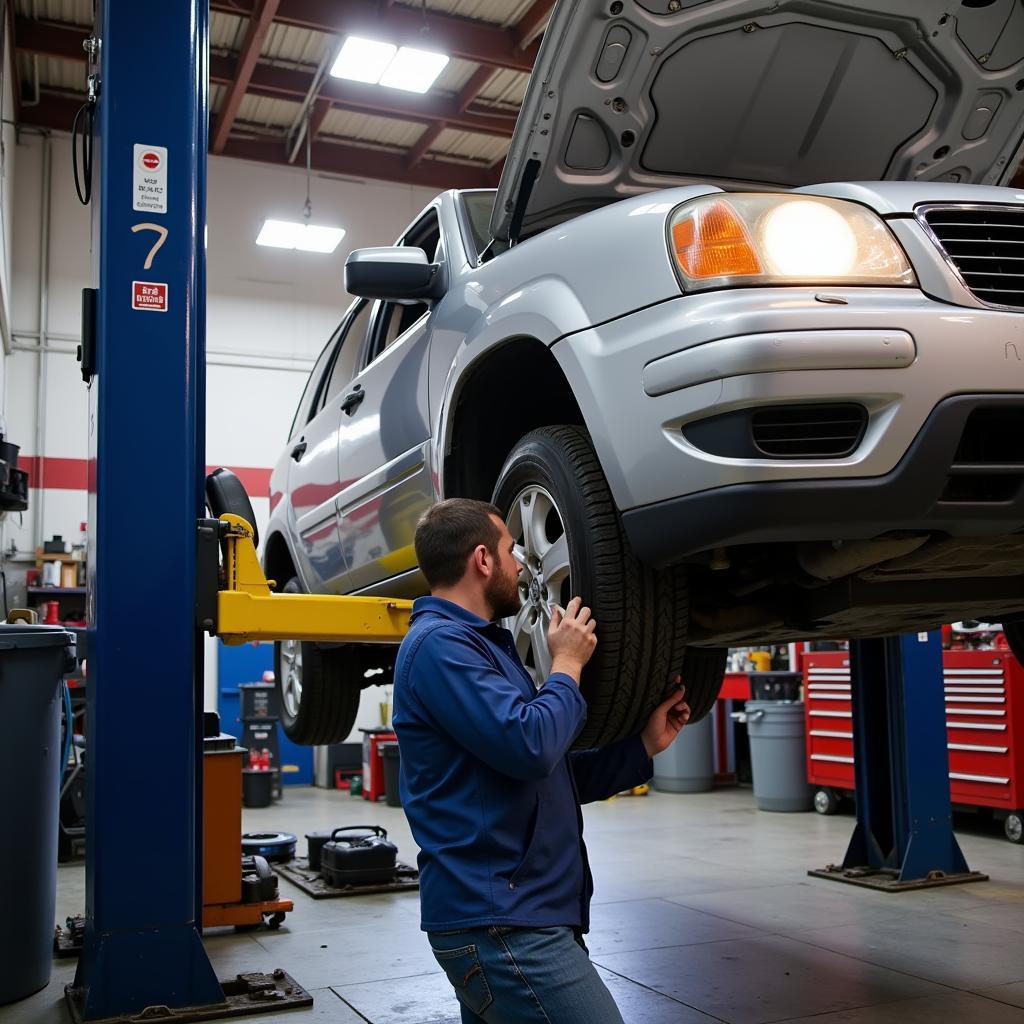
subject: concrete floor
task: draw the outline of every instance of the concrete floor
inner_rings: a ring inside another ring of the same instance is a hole
[[[852,828],[852,817],[758,813],[748,788],[698,795],[653,794],[645,798],[621,798],[586,808],[586,831],[596,882],[593,929],[588,939],[593,958],[629,1024],[669,1024],[801,1022],[820,1024],[1024,1024],[1024,847],[1006,843],[997,824],[967,821],[959,838],[971,868],[991,874],[991,882],[891,896],[806,877],[806,869],[841,859]],[[282,879],[281,890],[297,907],[278,932],[208,935],[207,948],[220,977],[281,966],[315,994],[314,1009],[245,1020],[345,1024],[447,1024],[458,1020],[457,1004],[418,927],[417,893],[313,901]],[[402,811],[322,790],[288,789],[281,805],[244,814],[246,831],[279,830],[303,832],[344,824],[379,823],[389,830],[403,860],[413,861],[415,850]],[[0,1009],[0,1024],[55,1024],[66,1020],[61,989],[73,977],[74,965],[57,960],[49,988],[25,1001]],[[77,864],[59,868],[58,918],[83,910],[84,869]]]

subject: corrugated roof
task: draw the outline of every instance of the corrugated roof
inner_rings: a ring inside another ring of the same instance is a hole
[[[424,129],[421,124],[380,117],[344,110],[332,109],[325,118],[321,131],[322,136],[333,136],[347,140],[359,140],[406,150],[414,145]]]
[[[504,26],[515,24],[532,5],[533,0],[428,0],[427,7],[429,11],[435,11],[476,20],[484,21]],[[420,4],[401,4],[419,10]]]
[[[319,136],[324,140],[404,152],[414,147],[426,131],[435,132],[434,124],[332,108],[322,123]],[[259,62],[304,72],[311,77],[339,44],[338,37],[328,32],[275,23],[268,29]],[[86,64],[19,53],[17,65],[27,105],[23,116],[29,121],[37,68],[40,90],[75,96],[85,92]],[[506,155],[508,139],[448,128],[436,136],[425,159],[491,165]],[[284,136],[299,115],[301,98],[283,99],[246,94],[237,115],[238,132]],[[533,6],[534,0],[427,0],[428,11],[508,29],[515,26]],[[508,117],[510,134],[527,87],[527,73],[494,68],[485,87],[470,101],[470,111]],[[27,19],[86,27],[92,24],[93,0],[14,0],[15,13]],[[215,54],[236,56],[248,30],[248,17],[215,10],[210,19],[210,45]],[[482,66],[471,59],[452,58],[430,91],[440,100],[454,101]],[[210,110],[214,117],[220,110],[228,89],[222,84],[210,84]],[[396,0],[398,5],[419,12],[419,0]]]
[[[275,23],[271,27],[264,42],[261,54],[264,59],[286,61],[295,63],[312,65],[314,69],[320,62],[326,49],[336,46],[335,36],[312,30],[283,25]]]
[[[247,19],[230,14],[218,12],[212,12],[210,20],[210,47],[216,51],[236,51],[240,45],[244,36]]]
[[[482,105],[497,105],[506,104],[519,108],[524,98],[529,79],[529,75],[523,72],[505,69],[498,69],[481,92],[477,101]]]
[[[508,150],[509,140],[495,137],[485,136],[469,132],[446,129],[439,136],[430,152],[434,154],[445,154],[475,161],[480,161],[489,165],[503,158]]]
[[[93,22],[92,4],[91,0],[16,0],[15,12],[20,16],[47,21],[62,22],[82,26],[91,26]]]
[[[242,99],[238,113],[238,118],[251,124],[272,128],[286,127],[291,125],[299,112],[300,104],[296,102],[247,94]]]
[[[86,67],[84,63],[31,55],[18,53],[18,68],[20,79],[27,85],[23,95],[31,101],[35,78],[35,63],[37,60],[40,88],[73,93],[84,93],[86,88]]]

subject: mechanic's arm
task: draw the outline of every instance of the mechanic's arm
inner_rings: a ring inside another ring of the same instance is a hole
[[[436,722],[468,750],[498,771],[522,779],[547,776],[564,756],[586,718],[586,704],[578,689],[579,674],[595,645],[593,624],[588,624],[589,610],[580,608],[581,602],[571,602],[567,611],[555,613],[549,635],[554,671],[534,698],[525,699],[519,686],[494,667],[482,640],[476,641],[461,633],[438,629],[426,636],[416,653],[416,694]]]
[[[685,688],[679,686],[678,676],[669,695],[652,713],[642,734],[630,737],[601,749],[576,752],[569,756],[581,804],[604,799],[647,782],[653,774],[652,758],[671,744],[689,719],[691,710],[684,700]]]

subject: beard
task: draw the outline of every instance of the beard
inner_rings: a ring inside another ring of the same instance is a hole
[[[493,613],[492,618],[497,619],[515,616],[519,612],[521,605],[518,583],[518,575],[509,574],[499,567],[496,572],[490,577],[484,592],[485,597],[491,607]]]

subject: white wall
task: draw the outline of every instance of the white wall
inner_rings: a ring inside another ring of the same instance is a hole
[[[0,383],[5,376],[4,366],[11,341],[10,334],[11,296],[10,265],[13,246],[13,194],[15,157],[14,104],[14,90],[17,86],[17,79],[13,72],[13,58],[10,33],[5,33],[0,78],[3,100],[0,110],[3,120],[0,130]]]
[[[280,168],[212,156],[209,162],[207,340],[207,464],[270,469],[280,452],[307,374],[349,301],[343,289],[343,263],[351,248],[391,243],[434,195],[432,191],[400,185],[316,177],[312,181],[313,223],[344,227],[347,233],[338,251],[328,256],[256,247],[255,239],[264,218],[301,220],[307,180],[302,168]],[[12,326],[16,346],[2,375],[9,439],[22,446],[22,455],[81,461],[87,459],[87,395],[74,355],[80,332],[80,290],[88,284],[90,269],[90,218],[79,203],[73,186],[69,137],[55,134],[51,140],[51,210],[45,322],[40,326],[40,231],[44,190],[42,139],[26,135],[16,149],[17,163],[13,192]],[[83,489],[48,487],[41,493],[33,489],[22,523],[7,523],[5,543],[15,542],[24,567],[38,543],[35,518],[42,512],[41,537],[58,533],[77,542],[80,523],[86,519],[86,495]],[[263,527],[268,512],[266,495],[252,495],[258,526]],[[42,420],[38,418],[37,401],[40,367],[44,376]],[[212,666],[208,667],[208,702],[215,691]],[[39,353],[40,332],[45,336],[45,352]]]

